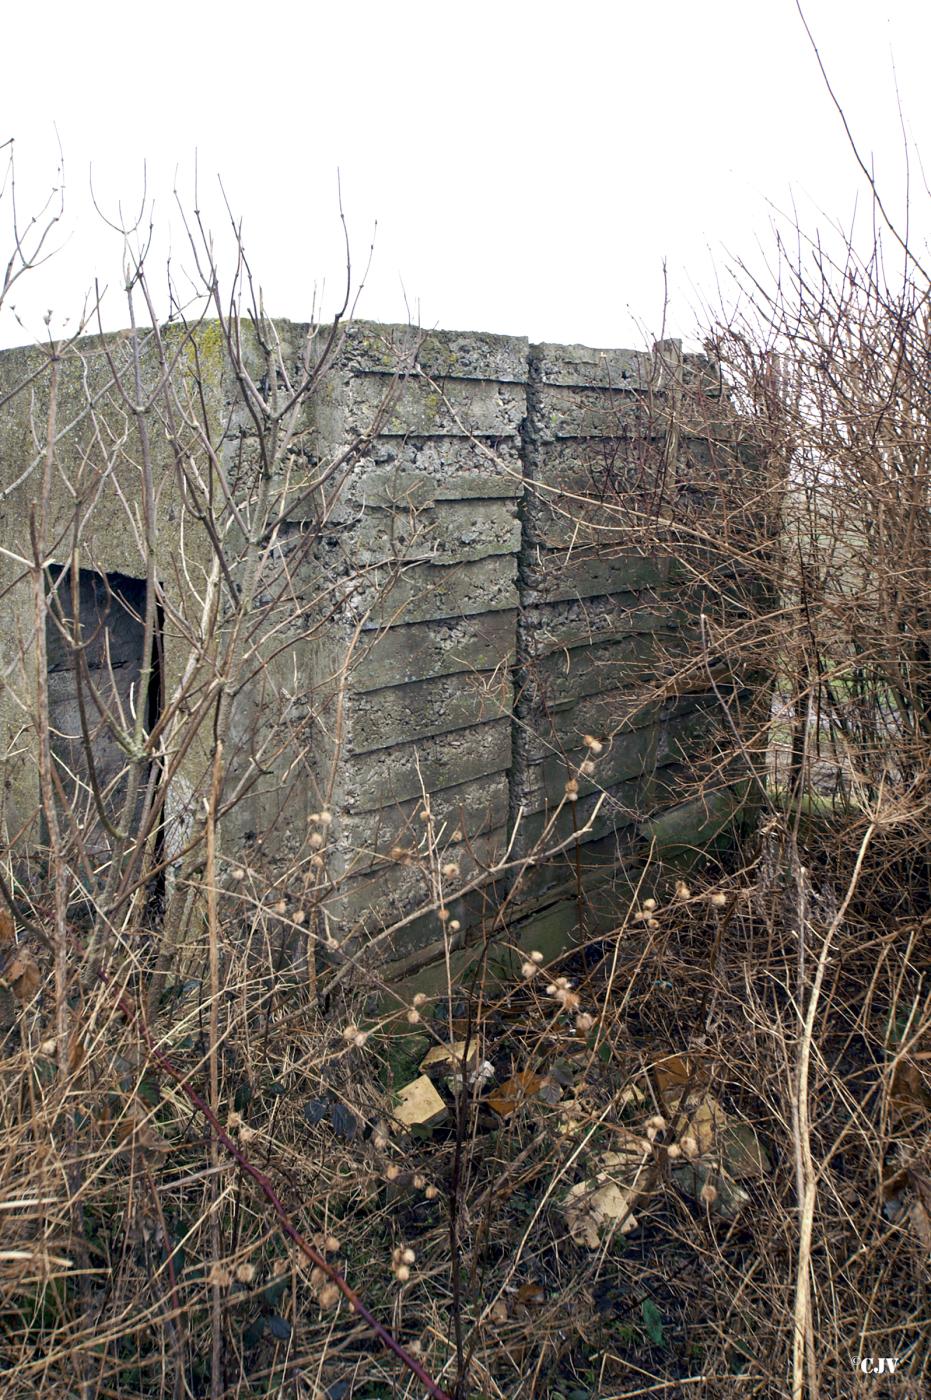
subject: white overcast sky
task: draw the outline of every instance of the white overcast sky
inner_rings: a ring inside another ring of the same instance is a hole
[[[22,282],[11,299],[23,324],[0,312],[0,344],[47,336],[42,318],[51,309],[53,332],[70,329],[95,278],[107,286],[105,325],[125,325],[121,239],[94,213],[89,188],[110,217],[139,205],[145,162],[157,233],[149,272],[160,287],[169,250],[179,281],[190,259],[174,209],[174,186],[191,208],[197,155],[201,207],[218,231],[225,220],[215,191],[221,175],[269,310],[298,320],[309,317],[315,292],[330,304],[343,276],[337,197],[339,171],[357,275],[362,273],[377,221],[373,260],[358,309],[365,317],[602,345],[639,345],[662,326],[665,260],[669,291],[666,333],[692,335],[704,303],[730,297],[728,268],[737,256],[752,263],[772,247],[772,222],[796,207],[807,231],[868,212],[869,200],[791,0],[577,0],[572,4],[517,0],[279,1],[274,5],[165,0],[156,5],[48,0],[42,5],[12,5],[5,16],[0,141],[15,137],[19,217],[32,213],[56,179],[59,139],[65,160],[65,211],[53,260]],[[857,140],[896,210],[903,206],[904,167],[897,85],[912,157],[913,238],[925,243],[929,206],[918,157],[929,160],[931,5],[922,0],[805,0],[805,11]],[[4,261],[9,247],[9,223],[0,224]]]

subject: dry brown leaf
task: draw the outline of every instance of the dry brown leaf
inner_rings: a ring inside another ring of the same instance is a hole
[[[924,1251],[931,1253],[931,1215],[924,1202],[916,1196],[911,1203],[909,1214],[913,1229]]]
[[[527,1070],[518,1073],[504,1083],[492,1094],[488,1096],[486,1102],[500,1117],[506,1118],[512,1115],[518,1107],[537,1094],[548,1081],[546,1076]]]
[[[41,983],[41,975],[37,964],[31,953],[26,949],[20,949],[14,955],[5,971],[5,980],[18,1000],[25,1002],[31,1000]]]
[[[79,1034],[74,1034],[70,1040],[68,1058],[69,1068],[72,1073],[76,1073],[83,1065],[86,1058],[86,1047],[82,1039]]]
[[[653,1073],[658,1092],[669,1108],[678,1103],[687,1088],[690,1092],[703,1090],[709,1081],[708,1068],[704,1062],[694,1055],[673,1054],[662,1058],[654,1064]]]
[[[13,918],[8,909],[4,907],[0,907],[0,949],[11,946],[15,940],[15,926]]]
[[[883,1168],[884,1174],[881,1189],[882,1201],[886,1203],[899,1199],[908,1185],[910,1170],[908,1166],[904,1166],[895,1170],[887,1166]]]
[[[922,1250],[931,1254],[931,1180],[924,1169],[925,1163],[918,1160],[895,1169],[886,1167],[881,1189],[884,1216],[891,1220],[908,1221]]]
[[[164,1153],[172,1151],[172,1145],[160,1134],[149,1120],[134,1114],[124,1116],[116,1126],[116,1138],[125,1145],[130,1144],[147,1152]]]
[[[911,1117],[931,1111],[931,1092],[922,1069],[911,1059],[901,1059],[896,1065],[890,1090],[892,1103],[900,1117]]]

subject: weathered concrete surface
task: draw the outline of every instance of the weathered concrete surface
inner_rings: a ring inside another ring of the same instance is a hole
[[[352,684],[357,693],[443,676],[491,671],[500,666],[510,667],[513,661],[516,627],[516,609],[466,616],[460,615],[417,623],[400,622],[376,634],[367,630],[355,652],[352,668]]]
[[[424,802],[421,796],[373,809],[342,814],[339,819],[346,848],[362,868],[378,859],[428,859],[431,833],[444,853],[451,844],[466,842],[506,826],[508,811],[508,784],[506,772],[497,772],[431,793],[429,807],[431,826],[423,820]]]
[[[47,442],[51,393],[48,351],[32,348],[3,351],[0,360],[0,534],[7,552],[0,555],[0,767],[3,779],[0,842],[25,858],[42,844],[36,751],[38,642],[33,581],[27,566],[34,558],[31,521],[38,530],[45,496],[44,561],[51,565],[68,561],[76,533],[80,538],[80,568],[99,577],[122,575],[140,583],[147,575],[146,547],[140,521],[142,434],[145,430],[152,470],[159,483],[159,515],[166,531],[160,535],[159,574],[167,603],[161,638],[161,685],[166,695],[177,685],[191,654],[185,630],[192,603],[178,565],[178,528],[186,513],[184,494],[174,472],[175,450],[154,412],[135,423],[117,381],[132,386],[137,360],[143,396],[154,393],[161,375],[152,335],[125,333],[82,339],[57,365],[55,437]],[[224,374],[215,336],[206,329],[201,342],[200,372],[204,388],[204,432],[220,441]],[[187,796],[202,771],[203,751],[194,743],[184,757],[167,800],[166,847],[190,819]],[[210,564],[210,542],[188,519],[184,561],[191,574],[203,577]],[[192,359],[184,353],[176,364],[180,390],[192,373]],[[182,433],[177,449],[194,455],[198,449],[190,434]],[[164,331],[167,353],[172,354],[173,327]],[[42,481],[47,461],[50,467],[47,496]]]
[[[349,327],[334,362],[306,409],[279,490],[279,526],[258,591],[264,630],[253,642],[251,682],[236,693],[227,753],[231,787],[244,795],[222,820],[223,856],[267,873],[310,868],[313,899],[323,899],[331,927],[357,947],[374,937],[376,962],[408,969],[489,933],[498,945],[555,947],[577,933],[582,885],[587,933],[612,926],[622,894],[634,887],[651,849],[679,856],[716,837],[729,816],[727,783],[709,808],[687,799],[699,752],[715,738],[715,700],[700,672],[687,695],[661,685],[697,648],[696,620],[704,592],[641,529],[672,477],[678,512],[708,520],[719,506],[719,465],[708,442],[671,436],[668,415],[682,380],[707,370],[669,344],[650,352],[529,344],[521,338],[358,324]],[[73,421],[62,447],[51,522],[64,551],[76,503],[98,491],[81,544],[87,569],[145,574],[131,503],[138,492],[138,456],[124,406],[110,383],[107,352],[126,367],[126,342],[116,336],[106,343],[88,341],[66,374],[65,417]],[[211,542],[190,518],[163,432],[152,434],[160,480],[160,577],[165,579],[164,686],[176,685],[187,659],[194,612],[179,561],[180,531],[185,528],[185,568],[205,577]],[[257,461],[254,428],[239,402],[219,336],[207,325],[177,366],[184,387],[200,371],[211,441],[234,493],[247,502]],[[13,487],[0,515],[8,539],[21,536],[35,490],[35,465],[12,485],[36,453],[23,407],[0,421],[1,486]],[[14,565],[0,559],[0,658],[6,676],[27,675],[32,602]],[[1,694],[7,825],[37,806],[28,744],[12,741],[24,697]],[[206,752],[195,745],[179,770],[173,801],[178,842],[186,829],[185,794],[202,787]],[[0,356],[0,382],[11,383],[42,361],[30,351]],[[294,364],[310,328],[282,322],[278,336]],[[525,872],[500,866],[516,826],[512,857],[535,856]],[[441,897],[448,904],[448,921],[415,911]],[[454,887],[474,878],[477,888],[459,897]],[[507,928],[497,920],[502,899],[508,898]],[[86,384],[96,398],[94,415],[83,401]],[[400,919],[404,927],[388,940],[380,934]]]
[[[512,904],[516,924],[534,929],[548,922],[568,936],[584,917],[587,936],[615,915],[661,840],[652,824],[659,810],[680,801],[691,777],[688,759],[713,736],[713,698],[706,689],[679,699],[674,685],[664,700],[661,687],[696,650],[698,600],[678,568],[653,544],[642,548],[643,523],[652,520],[680,455],[678,442],[666,435],[671,399],[681,379],[681,353],[674,343],[647,354],[544,345],[531,347],[523,450],[526,485],[520,504],[522,530],[511,821],[520,818],[518,850],[536,855],[543,844],[573,838],[564,853],[534,862],[521,876]]]
[[[396,622],[417,622],[484,613],[498,609],[513,610],[517,604],[516,574],[517,562],[515,554],[502,554],[497,556],[442,565],[426,563],[400,567],[393,561],[371,568],[362,578],[355,594],[356,608],[365,614],[366,626],[379,627]]]

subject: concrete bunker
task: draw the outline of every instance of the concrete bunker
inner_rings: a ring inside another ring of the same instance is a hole
[[[314,890],[328,923],[398,975],[483,939],[507,899],[509,941],[554,948],[578,934],[581,889],[593,933],[616,918],[618,888],[632,885],[672,830],[678,851],[711,839],[733,807],[726,774],[717,793],[685,798],[696,760],[714,726],[715,697],[706,685],[657,695],[658,671],[694,645],[696,590],[674,559],[636,537],[603,503],[628,499],[646,510],[651,492],[693,491],[707,447],[676,430],[675,397],[702,366],[671,341],[644,352],[529,343],[525,338],[350,324],[335,363],[301,420],[297,449],[275,490],[275,559],[286,563],[287,590],[258,588],[267,641],[256,637],[256,680],[238,688],[227,752],[231,787],[242,795],[222,811],[220,863],[258,867],[272,889],[279,870],[310,867],[309,822],[325,800],[331,824],[310,834],[323,843],[326,879]],[[66,541],[75,500],[88,499],[79,572],[49,568],[55,599],[46,631],[55,762],[75,820],[89,829],[97,874],[109,858],[105,816],[119,807],[124,756],[107,711],[132,719],[141,668],[145,562],[136,516],[139,464],[128,447],[124,405],[106,387],[122,341],[88,344],[61,372],[78,429],[60,440],[50,532]],[[158,454],[158,573],[167,608],[157,636],[147,727],[154,721],[161,691],[185,715],[183,688],[214,545],[190,505],[191,488],[170,452],[163,420],[153,413],[152,451]],[[0,560],[0,656],[7,675],[24,677],[16,704],[0,694],[7,831],[26,839],[37,807],[35,767],[20,733],[29,701],[29,576]],[[211,452],[191,448],[191,477],[225,471],[224,487],[248,499],[253,441],[214,327],[197,330],[197,351],[172,360],[183,396],[193,375]],[[210,759],[206,732],[167,763],[172,764],[156,835],[170,865],[202,813]],[[16,487],[30,442],[29,404],[15,401],[0,434],[0,473],[12,489],[0,515],[8,538],[27,531],[34,486]],[[471,888],[450,895],[446,929],[425,909],[436,892],[426,867],[408,854],[425,809],[443,841],[443,861]],[[576,824],[585,832],[572,849],[489,881],[517,826],[514,858],[530,852],[563,802],[552,836],[567,844]],[[320,524],[319,491],[306,485],[315,467],[361,441]],[[0,354],[0,383],[29,377],[32,351]],[[296,363],[307,327],[275,322],[281,354]],[[315,595],[343,578],[324,608],[325,627],[309,628]],[[85,381],[93,387],[93,431],[80,414]],[[75,616],[80,617],[80,669],[74,666]],[[389,410],[378,414],[388,384],[397,389]]]

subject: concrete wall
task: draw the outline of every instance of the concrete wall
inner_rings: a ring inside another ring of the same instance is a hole
[[[671,342],[649,353],[528,344],[524,338],[433,332],[356,323],[304,416],[301,439],[316,465],[339,456],[380,415],[380,429],[335,481],[312,495],[286,484],[279,556],[293,559],[288,594],[279,598],[265,676],[237,697],[230,781],[247,776],[255,737],[306,718],[314,737],[299,762],[283,743],[223,827],[224,854],[276,869],[309,859],[308,833],[319,829],[325,841],[304,893],[324,900],[331,934],[357,947],[375,938],[378,962],[408,968],[486,931],[507,899],[509,935],[534,946],[576,936],[583,903],[586,934],[613,920],[617,885],[635,879],[650,849],[683,848],[713,835],[720,822],[706,807],[679,801],[694,755],[707,736],[712,709],[706,692],[656,698],[656,680],[695,645],[695,590],[658,549],[637,548],[636,511],[627,519],[618,501],[646,509],[661,480],[689,470],[690,446],[669,429],[669,410],[691,364]],[[207,391],[223,451],[249,440],[228,376],[216,365]],[[512,837],[515,859],[565,840],[588,822],[597,806],[593,827],[567,853],[489,878]],[[83,563],[141,574],[125,522]],[[3,482],[14,480],[22,455],[11,429],[1,444]],[[184,639],[172,639],[169,619],[164,645],[168,683],[183,664]],[[94,450],[86,435],[60,470],[86,471]],[[14,587],[0,604],[8,621],[29,616]],[[22,351],[0,357],[0,379],[22,372]],[[285,353],[296,353],[304,328],[281,324]],[[446,921],[417,911],[438,898],[449,909]],[[13,534],[27,514],[22,500],[7,507]],[[569,781],[578,791],[550,828]],[[326,584],[326,604],[315,627],[313,601]],[[450,896],[465,880],[477,887],[459,899]],[[323,809],[333,816],[325,829],[314,817]]]
[[[46,462],[51,457],[45,513],[46,563],[68,563],[79,521],[80,567],[92,574],[146,580],[145,541],[140,526],[140,444],[138,428],[113,379],[132,385],[134,365],[131,337],[125,332],[103,338],[87,337],[59,364],[52,454],[47,453],[50,392],[48,353],[30,347],[0,351],[0,605],[0,856],[26,852],[41,840],[35,734],[38,641],[35,596],[27,564],[33,559],[32,538],[42,519]],[[164,423],[155,411],[145,415],[148,446],[159,489],[158,506],[161,537],[170,544],[160,578],[168,610],[160,678],[163,694],[175,691],[190,656],[190,640],[170,616],[193,621],[190,596],[177,545],[179,523],[186,517],[183,492],[175,474]],[[170,829],[186,831],[191,818],[189,798],[201,780],[208,757],[198,742],[186,754],[166,803]],[[229,396],[217,354],[205,358],[205,406],[211,432],[220,438],[223,405]],[[210,540],[187,519],[183,562],[190,578],[202,579],[210,564]],[[149,349],[142,358],[142,389],[150,394],[160,374]],[[187,355],[175,367],[181,384],[193,365]],[[201,338],[212,349],[217,337],[207,334]],[[43,628],[53,644],[56,629]]]
[[[649,853],[678,855],[713,836],[725,814],[698,800],[682,804],[696,751],[709,737],[714,706],[707,690],[655,700],[656,681],[696,648],[696,589],[660,552],[636,548],[637,529],[618,507],[618,490],[646,510],[662,475],[689,468],[693,447],[666,430],[673,396],[692,367],[674,342],[648,353],[540,345],[509,337],[432,333],[420,345],[408,329],[356,326],[315,415],[321,450],[338,451],[371,417],[397,361],[417,351],[418,377],[407,378],[375,442],[354,468],[313,569],[373,570],[327,629],[331,671],[351,658],[326,728],[341,735],[341,752],[327,797],[336,819],[327,836],[327,877],[339,886],[327,902],[335,931],[355,945],[376,937],[379,957],[409,968],[492,929],[504,899],[510,940],[564,942],[609,924]],[[508,867],[458,899],[447,892],[500,862],[515,831],[510,857],[539,856],[517,881]],[[552,860],[540,855],[586,827],[592,827]],[[415,911],[442,897],[449,920]],[[579,784],[576,803],[564,802],[567,781]],[[586,735],[603,745],[597,756],[584,744]]]

